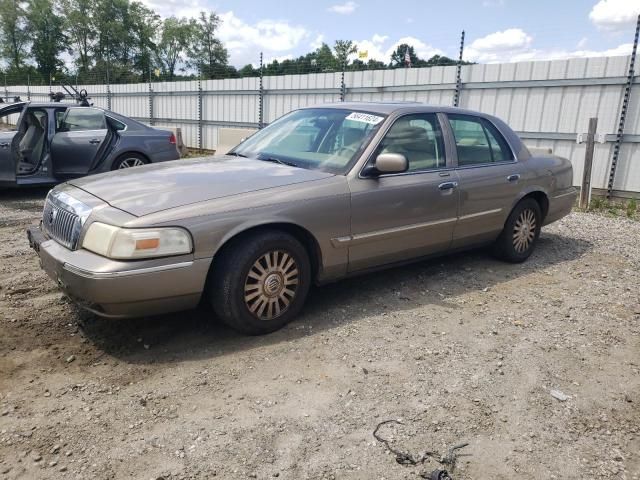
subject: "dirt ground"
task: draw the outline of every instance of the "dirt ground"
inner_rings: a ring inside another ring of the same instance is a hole
[[[580,212],[544,229],[537,251],[525,265],[504,265],[481,250],[420,263],[315,289],[301,318],[280,332],[259,338],[242,337],[211,320],[206,310],[127,321],[103,320],[75,309],[41,270],[25,239],[24,228],[39,219],[45,190],[0,193],[0,478],[194,479],[223,478],[413,479],[440,466],[437,454],[418,466],[400,465],[371,434],[380,421],[400,418],[404,424],[383,425],[379,433],[395,447],[417,456],[428,450],[444,455],[451,446],[467,441],[452,472],[453,479],[640,479],[640,223]],[[555,389],[568,396],[563,402],[550,394]]]

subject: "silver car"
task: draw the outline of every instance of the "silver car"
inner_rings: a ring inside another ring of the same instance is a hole
[[[222,320],[239,331],[250,334],[265,334],[284,326],[302,310],[310,286],[461,249],[492,244],[495,255],[509,262],[523,262],[533,251],[542,227],[570,213],[576,197],[570,161],[553,156],[533,157],[510,127],[495,117],[461,109],[413,104],[375,103],[341,103],[293,111],[242,142],[226,156],[164,163],[73,180],[50,191],[40,226],[29,229],[29,241],[39,255],[44,269],[72,299],[97,314],[108,317],[138,316],[191,308],[205,300]]]
[[[164,161],[180,159],[175,136],[172,132],[153,128],[113,112],[97,108],[54,102],[44,103],[20,102],[0,106],[0,187],[28,186],[59,183],[69,179],[108,171]]]

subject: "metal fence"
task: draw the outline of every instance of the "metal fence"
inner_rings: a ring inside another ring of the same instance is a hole
[[[626,115],[626,123],[620,144],[615,180],[611,187],[618,194],[640,192],[640,91],[630,93],[628,106],[624,106],[627,87],[632,87],[638,76],[628,78],[631,56],[621,56],[500,64],[462,65],[458,81],[456,66],[355,71],[257,77],[109,85],[78,85],[88,90],[94,104],[159,127],[181,127],[186,146],[197,149],[216,150],[220,129],[226,127],[259,127],[296,108],[335,101],[415,101],[438,105],[453,105],[457,91],[459,106],[496,115],[512,126],[530,146],[552,148],[554,153],[572,159],[576,184],[581,180],[585,145],[575,143],[577,134],[586,132],[590,117],[598,117],[599,133],[605,134],[605,142],[596,146],[593,168],[593,188],[607,189],[621,115]],[[10,99],[17,96],[34,101],[48,101],[51,88],[47,86],[22,86],[6,86],[3,96]]]

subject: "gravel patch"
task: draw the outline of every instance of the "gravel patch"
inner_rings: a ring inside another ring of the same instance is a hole
[[[465,441],[452,474],[455,479],[640,479],[640,267],[640,222],[577,212],[543,230],[536,253],[523,265],[503,264],[480,250],[398,268],[315,289],[301,317],[281,331],[264,337],[242,337],[212,320],[206,310],[132,320],[103,320],[77,310],[43,273],[25,238],[24,227],[38,220],[46,190],[0,193],[0,478],[95,478],[202,479],[218,478],[413,479],[442,466],[434,454],[416,466],[400,464],[372,434],[378,423],[393,419],[403,422],[385,424],[379,432],[393,447],[418,457],[428,450],[443,455],[453,446]]]

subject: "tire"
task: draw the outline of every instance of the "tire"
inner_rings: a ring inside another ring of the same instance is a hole
[[[296,317],[303,307],[310,287],[311,275],[311,267],[308,254],[300,242],[289,234],[277,231],[268,231],[241,239],[225,248],[221,253],[221,257],[215,260],[208,292],[208,297],[217,316],[226,324],[239,332],[250,335],[259,335],[274,332],[290,322]]]
[[[536,200],[532,198],[525,198],[516,205],[510,214],[500,235],[494,245],[493,254],[503,260],[512,263],[520,263],[525,261],[531,254],[535,248],[540,234],[542,223],[542,214],[540,206]]]
[[[112,170],[115,170],[140,166],[150,163],[146,157],[136,153],[125,153],[117,158],[112,165]]]

